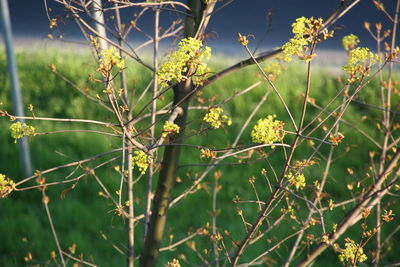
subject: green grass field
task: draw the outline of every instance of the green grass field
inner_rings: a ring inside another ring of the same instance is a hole
[[[110,201],[97,195],[101,189],[92,176],[86,176],[72,189],[70,184],[50,187],[47,191],[50,197],[50,207],[63,250],[76,243],[78,258],[81,252],[85,260],[92,260],[100,266],[124,266],[125,258],[113,245],[123,252],[126,247],[125,232],[126,222],[115,214]],[[97,70],[93,58],[82,53],[55,51],[45,55],[40,52],[21,52],[17,54],[23,96],[26,106],[33,103],[35,115],[39,117],[74,118],[111,121],[112,115],[85,98],[70,85],[51,72],[47,65],[54,63],[60,73],[93,95],[102,90],[98,83],[89,82],[89,75]],[[28,264],[44,266],[50,262],[50,253],[56,249],[39,190],[30,190],[14,193],[0,202],[0,266],[25,266],[24,258],[30,251],[34,259]],[[252,157],[253,164],[240,164],[240,159],[232,158],[222,162],[236,164],[219,166],[214,170],[222,170],[220,182],[223,188],[218,195],[218,208],[221,212],[217,219],[221,232],[229,230],[233,239],[239,240],[244,234],[244,227],[232,201],[237,195],[242,200],[255,200],[254,192],[247,179],[255,175],[257,189],[261,199],[266,199],[269,193],[266,181],[260,174],[262,168],[267,169],[269,178],[273,178],[268,162],[279,172],[283,166],[283,150],[278,150],[265,159],[260,159],[257,154]],[[29,141],[35,169],[42,170],[108,151],[119,146],[118,138],[86,133],[59,133],[59,134],[36,136]],[[335,158],[326,190],[330,197],[323,200],[324,206],[331,197],[337,202],[349,198],[352,193],[345,185],[363,179],[362,175],[369,164],[368,151],[377,151],[372,143],[362,137],[352,128],[343,124],[344,142],[335,149]],[[184,143],[202,145],[214,148],[225,147],[232,143],[241,126],[257,104],[261,97],[269,88],[266,83],[222,106],[232,118],[234,124],[228,128],[214,130],[198,135],[204,110],[193,110],[189,116],[188,134],[193,134]],[[166,235],[174,235],[174,242],[191,232],[211,222],[211,193],[205,189],[213,187],[213,171],[206,178],[203,188],[170,210]],[[296,122],[300,116],[302,93],[305,87],[305,67],[299,63],[294,63],[278,79],[276,84],[293,112]],[[212,104],[216,104],[240,90],[260,80],[255,67],[249,67],[219,81],[206,89],[201,97],[207,99],[214,97]],[[8,128],[11,123],[3,117],[0,121],[0,172],[17,181],[23,178],[19,167],[17,146],[11,138]],[[381,112],[358,104],[351,104],[345,117],[351,125],[363,130],[379,141],[383,135],[374,126],[381,120]],[[326,104],[342,85],[329,69],[318,67],[312,74],[311,96],[320,105]],[[206,164],[208,160],[200,160],[198,149],[188,147],[183,149],[178,176],[182,179],[175,187],[174,195],[178,195],[204,170],[205,166],[192,166],[187,164]],[[286,123],[288,130],[292,130],[287,116],[277,97],[272,93],[246,130],[239,144],[251,144],[250,132],[257,119],[273,114]],[[128,86],[133,93],[133,104],[150,79],[150,73],[134,63],[130,63],[127,70]],[[260,249],[267,248],[299,225],[288,218],[278,230],[248,250],[242,260],[254,258]],[[111,165],[97,169],[96,173],[112,193],[118,190],[120,175],[112,168],[120,162],[116,161]],[[0,54],[0,84],[4,85],[0,93],[1,109],[11,111],[9,96],[5,54]],[[88,129],[87,125],[72,123],[29,121],[40,132],[68,129]],[[183,253],[189,261],[199,262],[199,258],[185,244],[172,251],[161,253],[160,265]],[[379,101],[378,83],[373,81],[359,95],[359,100],[378,105]],[[321,162],[306,171],[308,187],[304,190],[311,191],[313,181],[321,178],[325,163],[320,155]],[[145,180],[141,178],[136,185],[136,211],[139,215],[144,209]],[[84,171],[68,168],[45,176],[48,181],[59,181],[71,174],[74,178]],[[328,249],[315,266],[338,266],[337,254]],[[257,213],[257,207],[252,204],[241,204],[246,220],[252,223]],[[326,229],[332,229],[332,224],[346,212],[338,207],[326,217]],[[212,250],[212,243],[205,237],[196,237],[196,248],[203,254],[205,249]],[[290,250],[290,242],[279,249],[279,255],[274,253],[270,255],[278,266]],[[299,160],[306,159],[312,150],[305,141],[294,157]],[[297,208],[297,217],[300,221],[306,215],[308,210],[305,204],[300,202]],[[171,92],[167,92],[159,103],[160,107],[171,99]],[[86,165],[92,167],[117,154],[113,154]],[[213,62],[212,69],[216,71],[223,68],[226,64]],[[136,241],[138,254],[141,244],[141,233],[137,231]],[[310,106],[307,119],[311,118],[318,112]],[[320,228],[316,225],[308,231],[320,235]],[[345,168],[352,168],[356,174],[354,178],[349,175]],[[138,124],[138,128],[147,126],[149,120],[144,120]],[[134,108],[137,113],[146,101],[142,101]],[[279,208],[270,215],[272,221],[279,213]],[[321,153],[325,156],[329,147],[323,146]],[[357,229],[352,232],[355,238],[360,235]],[[198,107],[199,103],[195,98],[191,104]],[[317,131],[313,136],[320,137],[323,131]],[[89,129],[104,129],[97,126],[90,126]],[[334,120],[329,120],[325,125],[330,126]],[[289,135],[284,142],[291,143]],[[367,120],[360,119],[365,115],[369,115]],[[137,226],[140,230],[143,226],[138,222]],[[393,255],[388,254],[388,262]]]

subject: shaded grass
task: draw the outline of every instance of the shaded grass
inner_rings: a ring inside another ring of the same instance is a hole
[[[50,206],[64,251],[73,244],[77,243],[77,253],[83,253],[86,260],[94,259],[100,266],[123,266],[125,258],[111,246],[115,245],[123,251],[126,246],[124,237],[126,224],[121,218],[115,215],[111,202],[97,195],[101,189],[90,175],[82,179],[73,189],[70,185],[60,185],[49,188]],[[89,55],[66,52],[60,53],[55,51],[44,56],[41,52],[30,53],[20,52],[18,58],[22,90],[25,104],[32,103],[35,107],[35,115],[44,117],[79,118],[101,120],[114,120],[110,113],[98,108],[96,104],[84,98],[67,83],[56,77],[46,65],[54,62],[58,71],[82,88],[87,88],[90,94],[101,93],[101,86],[90,81],[89,76],[95,72],[96,66]],[[12,194],[9,198],[1,200],[0,220],[0,266],[24,266],[23,257],[29,252],[33,253],[34,263],[46,263],[50,258],[50,252],[56,249],[50,230],[39,191],[33,190]],[[252,176],[256,176],[256,185],[261,199],[267,199],[269,193],[268,184],[259,173],[263,168],[267,169],[269,179],[273,182],[274,178],[269,164],[275,167],[278,175],[283,167],[284,151],[265,149],[269,157],[260,157],[257,153],[252,158],[256,163],[217,167],[224,174],[220,180],[222,189],[218,195],[218,207],[221,211],[218,220],[221,232],[228,230],[234,240],[239,240],[246,233],[232,201],[237,195],[243,200],[255,199],[254,192],[247,180]],[[38,136],[30,140],[33,162],[36,169],[42,170],[104,152],[118,147],[119,139],[97,135],[78,133],[62,133],[53,135]],[[350,197],[352,193],[345,186],[364,178],[350,176],[345,169],[350,168],[359,174],[369,166],[368,151],[377,151],[372,144],[346,125],[341,130],[346,136],[343,143],[335,151],[335,160],[327,187],[328,197],[323,200],[324,205],[331,197],[337,202]],[[218,148],[225,147],[232,143],[243,122],[248,116],[269,87],[264,83],[250,92],[222,106],[233,119],[233,126],[197,135],[198,129],[205,126],[200,120],[206,111],[197,110],[191,111],[187,133],[195,134],[184,142]],[[212,171],[197,193],[189,196],[169,212],[169,221],[166,234],[176,241],[210,222],[211,194],[213,175]],[[260,78],[255,67],[249,67],[219,81],[205,90],[202,98],[208,100],[210,105],[217,104],[234,92],[251,85]],[[301,105],[301,93],[305,87],[305,67],[296,63],[281,75],[276,84],[293,113],[295,120],[299,121]],[[1,172],[16,180],[20,180],[21,174],[18,162],[17,147],[9,136],[7,119],[1,119],[0,124],[0,137],[3,141],[0,152]],[[206,167],[182,165],[194,163],[206,164],[207,160],[199,161],[199,150],[192,148],[183,148],[179,171],[180,182],[176,186],[174,194],[178,195],[191,184]],[[325,104],[342,86],[328,70],[316,69],[312,76],[312,97],[321,105]],[[379,141],[382,135],[374,126],[380,119],[380,112],[357,105],[351,105],[345,118],[370,134]],[[150,72],[130,62],[127,69],[128,87],[133,93],[133,104],[150,79]],[[273,114],[286,123],[288,129],[293,130],[282,106],[275,94],[270,94],[267,101],[250,124],[254,125],[258,119]],[[99,168],[96,173],[113,194],[118,189],[120,175],[111,167]],[[88,125],[42,122],[29,122],[40,132],[64,129],[84,129]],[[317,156],[321,162],[305,172],[309,186],[305,190],[312,193],[312,182],[321,178],[324,166],[322,156]],[[198,261],[197,257],[185,244],[175,251],[162,253],[160,262],[164,262],[183,253],[189,261]],[[360,95],[361,100],[370,103],[378,103],[377,83],[373,82]],[[299,225],[288,218],[285,222],[287,228],[266,237],[267,244],[273,243],[288,234],[291,228]],[[137,214],[143,211],[145,183],[143,178],[136,184]],[[255,205],[245,204],[238,207],[244,210],[246,220],[251,223],[258,212]],[[312,150],[305,141],[294,155],[297,160],[307,159]],[[47,181],[61,180],[70,175],[73,169],[64,169],[53,174],[45,175]],[[327,229],[331,229],[337,218],[345,213],[342,209],[336,209],[326,218]],[[257,251],[265,248],[265,242],[252,246],[242,258],[248,260],[257,255]],[[211,249],[213,243],[206,237],[195,238],[198,250]],[[337,266],[337,257],[330,252],[318,262],[327,266]],[[8,87],[3,54],[0,54],[0,83]],[[11,110],[7,91],[3,90],[0,94],[1,109]],[[308,210],[304,203],[298,202],[296,206],[298,219],[304,218]],[[159,107],[166,105],[173,92],[166,92],[158,103]],[[244,133],[240,144],[250,144],[250,126]],[[139,229],[136,239],[136,252],[140,252],[141,234]],[[306,119],[309,120],[318,112],[310,106]],[[136,126],[140,129],[146,128],[150,120],[145,119]],[[246,163],[245,159],[228,159],[226,163]],[[320,229],[317,225],[308,232],[320,236]],[[270,215],[271,222],[280,212],[280,207]],[[166,116],[159,116],[158,133]],[[91,167],[102,162],[103,159],[82,166]],[[280,248],[279,252],[286,256],[289,247]],[[321,150],[323,155],[327,155],[328,147],[324,145]],[[81,169],[74,172],[73,177],[85,173]],[[361,119],[366,113],[370,116],[366,122]],[[223,64],[215,63],[214,69],[222,68]],[[135,106],[135,112],[139,111],[144,104]],[[314,136],[322,136],[323,132],[319,129]],[[292,138],[288,136],[284,141],[289,144]],[[89,129],[105,129],[90,125]],[[143,102],[150,101],[150,97],[146,95]],[[325,126],[331,125],[334,120],[329,120]],[[279,256],[274,254],[275,259],[279,262]],[[199,104],[195,98],[193,104]],[[142,228],[141,222],[136,226]],[[113,166],[121,163],[116,161]]]

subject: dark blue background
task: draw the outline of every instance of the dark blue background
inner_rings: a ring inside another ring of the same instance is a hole
[[[209,40],[209,44],[235,44],[237,32],[255,35],[255,41],[251,41],[253,45],[263,39],[262,46],[267,47],[280,46],[291,36],[290,25],[297,17],[304,16],[308,17],[312,16],[326,18],[339,4],[340,0],[236,0],[213,16],[208,29],[212,33],[213,38]],[[45,38],[50,31],[43,0],[9,0],[10,9],[14,33],[17,37],[26,37]],[[376,44],[363,27],[363,21],[388,23],[387,19],[375,8],[370,0],[363,0],[337,23],[336,38],[327,42],[323,47],[328,48],[337,48],[340,43],[341,36],[351,33],[357,34],[361,39],[362,45],[374,48]],[[67,20],[64,26],[61,22],[60,29],[66,39],[76,39],[80,34],[72,20]],[[52,9],[51,16],[63,15],[64,11],[59,6],[51,0],[47,0],[48,4]],[[150,13],[139,24],[143,29],[151,32],[152,26],[152,21]],[[269,10],[273,12],[271,31],[265,36],[268,24],[266,15]],[[132,18],[134,9],[125,9],[123,15],[123,20],[129,22]],[[396,0],[383,1],[389,12],[393,14],[393,8]],[[164,12],[162,19],[172,19],[177,17],[176,13]],[[145,38],[140,34],[135,34],[132,38]],[[226,0],[218,4],[225,3]]]

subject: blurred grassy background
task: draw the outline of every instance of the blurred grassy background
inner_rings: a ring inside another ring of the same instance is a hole
[[[124,266],[125,258],[113,246],[123,251],[126,246],[125,233],[126,222],[115,214],[110,201],[97,195],[101,189],[92,176],[86,176],[72,190],[70,184],[50,187],[47,191],[50,197],[50,207],[63,250],[75,243],[77,247],[77,255],[82,254],[85,259],[94,261],[100,266]],[[90,95],[101,94],[101,84],[89,81],[90,74],[95,73],[96,65],[92,57],[82,52],[54,50],[45,54],[37,51],[19,52],[17,56],[25,106],[33,103],[35,115],[39,117],[74,118],[101,120],[114,122],[113,116],[85,98],[66,82],[59,78],[48,68],[48,64],[55,64],[59,72],[82,88],[87,88]],[[0,266],[25,266],[24,257],[29,251],[33,256],[32,264],[46,265],[50,260],[50,252],[56,249],[39,190],[30,190],[15,193],[0,201]],[[229,230],[233,239],[238,240],[244,235],[244,227],[232,201],[237,195],[242,200],[255,200],[254,192],[247,179],[255,175],[257,190],[262,201],[268,197],[269,191],[267,183],[260,173],[263,168],[267,169],[269,179],[274,180],[268,161],[279,174],[284,162],[283,150],[264,149],[270,155],[264,160],[257,153],[251,158],[252,164],[239,164],[247,161],[233,158],[223,162],[237,165],[221,165],[214,169],[223,172],[220,181],[222,188],[218,195],[218,208],[221,212],[217,219],[221,232]],[[42,170],[101,153],[119,147],[118,138],[86,133],[61,133],[31,138],[30,145],[35,169]],[[347,199],[363,188],[347,189],[347,184],[367,181],[364,175],[369,165],[368,151],[377,151],[373,144],[346,125],[342,124],[341,131],[345,136],[343,143],[335,149],[335,157],[326,189],[328,196],[321,203],[327,206],[327,200],[332,198],[337,202]],[[244,121],[269,87],[264,83],[251,91],[222,106],[232,118],[234,123],[231,127],[206,132],[198,136],[204,110],[193,110],[190,115],[186,143],[202,145],[214,148],[226,147],[233,142]],[[211,192],[213,184],[213,172],[211,172],[200,190],[170,210],[166,235],[172,235],[175,242],[188,233],[211,222]],[[204,90],[204,94],[200,96],[211,104],[216,104],[238,91],[251,85],[260,79],[256,67],[249,67],[221,80]],[[278,79],[276,84],[293,113],[297,122],[300,116],[302,93],[305,87],[305,69],[302,63],[293,63]],[[17,181],[23,179],[19,168],[17,146],[10,137],[8,119],[3,117],[0,121],[0,172]],[[319,105],[325,104],[344,85],[329,68],[320,66],[313,71],[311,95]],[[377,141],[382,140],[382,134],[375,126],[381,119],[381,111],[356,104],[351,104],[345,117],[352,125],[367,132]],[[179,170],[180,181],[176,186],[174,195],[178,195],[197,178],[205,168],[204,166],[182,166],[194,163],[206,164],[208,160],[200,160],[198,149],[184,147]],[[246,130],[239,144],[251,144],[250,132],[257,119],[273,114],[286,123],[287,129],[292,130],[289,120],[277,97],[272,93]],[[261,251],[300,226],[288,217],[273,235],[268,235],[262,241],[248,249],[241,260],[250,260]],[[127,63],[128,89],[133,92],[133,104],[150,80],[150,73],[135,63]],[[76,123],[28,121],[39,132],[67,129],[105,129],[101,127]],[[0,54],[0,84],[4,85],[0,95],[1,109],[11,111],[5,54]],[[112,168],[119,163],[119,161],[95,171],[112,193],[118,190],[120,175]],[[199,258],[184,244],[174,251],[161,253],[160,267],[169,260],[183,253],[189,261],[199,262]],[[359,100],[379,106],[379,86],[377,81],[373,81],[360,93]],[[325,166],[321,155],[317,155],[321,162],[306,170],[307,185],[305,192],[313,192],[313,181],[320,179]],[[145,179],[141,178],[136,185],[136,213],[141,214],[144,205]],[[326,224],[328,231],[351,206],[342,209],[338,208],[327,214]],[[338,266],[338,259],[334,251],[328,250],[318,260],[318,265]],[[47,181],[61,181],[75,169],[69,168],[45,175]],[[290,251],[290,242],[278,250],[279,254],[269,254],[277,267]],[[241,204],[246,220],[251,223],[257,214],[257,207],[253,204]],[[211,252],[212,244],[207,237],[196,237],[196,249],[204,256],[204,248]],[[296,160],[306,159],[313,150],[305,141],[294,155]],[[309,210],[304,203],[298,202],[296,207],[297,217],[301,222]],[[218,71],[227,65],[227,60],[219,56],[212,63],[212,70]],[[83,165],[92,167],[117,154],[113,154]],[[171,92],[167,92],[159,103],[160,107],[171,99]],[[316,225],[306,232],[320,236],[320,226]],[[147,95],[142,102],[136,104],[135,113],[151,98]],[[140,229],[136,238],[137,254],[141,245]],[[318,112],[310,106],[307,121]],[[137,125],[139,129],[146,127],[149,121],[145,119]],[[270,223],[279,215],[281,206],[270,217]],[[358,240],[360,226],[353,231],[353,238]],[[328,147],[324,145],[321,150],[322,155],[327,155]],[[347,168],[354,169],[354,176],[348,175]],[[398,106],[398,95],[394,95],[395,104],[394,109]],[[324,133],[318,130],[313,136],[320,137]],[[72,177],[82,174],[83,170],[77,170]],[[164,122],[161,115],[157,131]],[[193,99],[192,105],[199,105],[198,99]],[[292,138],[288,135],[284,142],[289,143]],[[330,126],[334,120],[329,120],[325,126]],[[227,246],[231,247],[230,241],[225,239]],[[141,229],[142,225],[138,222],[137,227]],[[368,120],[362,119],[367,114]],[[387,260],[394,256],[389,254]]]

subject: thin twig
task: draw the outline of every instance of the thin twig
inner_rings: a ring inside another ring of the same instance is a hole
[[[51,213],[48,206],[49,199],[45,192],[45,190],[43,187],[42,194],[43,198],[42,201],[44,204],[46,212],[50,225],[53,236],[54,239],[58,250],[59,256],[61,260],[62,264],[63,267],[66,267],[66,263],[64,259],[61,247],[59,241],[54,225],[52,218]]]
[[[194,237],[201,234],[202,229],[199,229],[199,230],[178,241],[170,245],[160,248],[160,252],[165,251],[173,250],[174,249],[180,245],[185,243]]]
[[[294,197],[302,200],[309,204],[315,211],[319,213],[320,218],[321,222],[322,232],[324,234],[326,234],[326,231],[325,227],[324,218],[322,213],[318,207],[311,201],[299,195],[284,187],[278,187],[278,188],[287,192],[294,196]]]
[[[68,253],[67,253],[63,251],[62,252],[63,254],[69,258],[77,262],[93,267],[99,267],[99,266],[93,263],[88,262],[79,258],[77,258]]]

